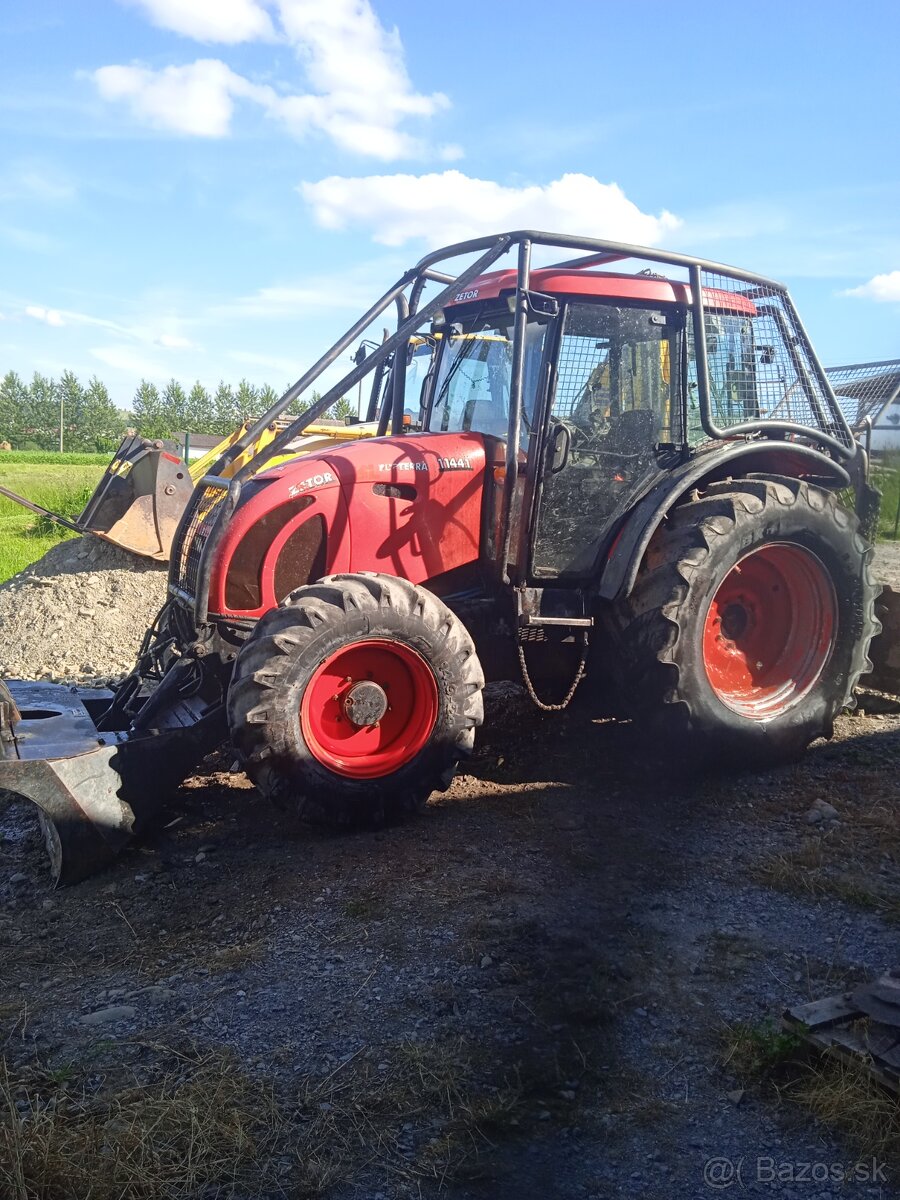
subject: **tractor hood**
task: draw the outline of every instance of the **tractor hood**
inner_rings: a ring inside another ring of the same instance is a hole
[[[484,436],[472,433],[422,434],[362,441],[307,455],[267,470],[245,486],[240,503],[218,550],[211,578],[210,613],[227,618],[257,618],[295,589],[327,574],[376,570],[421,583],[477,559],[480,553],[486,452]]]

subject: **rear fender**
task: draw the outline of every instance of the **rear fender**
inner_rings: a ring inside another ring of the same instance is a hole
[[[830,489],[837,490],[851,486],[851,477],[844,468],[820,452],[798,444],[763,445],[741,442],[710,453],[702,453],[674,470],[652,488],[634,507],[619,527],[611,545],[600,582],[599,595],[603,600],[614,601],[627,597],[633,588],[641,562],[653,535],[667,514],[690,490],[727,477],[744,477],[752,473],[806,478]]]

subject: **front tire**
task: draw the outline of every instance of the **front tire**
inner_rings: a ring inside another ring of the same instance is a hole
[[[380,824],[421,808],[433,791],[448,787],[459,759],[472,751],[475,729],[483,720],[483,675],[470,635],[460,620],[432,593],[395,576],[361,573],[331,576],[294,592],[261,619],[238,655],[228,695],[228,715],[232,741],[245,768],[261,792],[280,806],[293,805],[305,821],[335,827]]]
[[[758,765],[791,759],[818,737],[831,737],[836,714],[854,703],[853,690],[860,676],[871,668],[867,648],[880,627],[873,609],[878,590],[870,574],[871,551],[858,532],[857,520],[832,494],[798,480],[759,480],[724,481],[677,507],[653,537],[631,596],[618,612],[615,633],[620,686],[634,717],[649,724],[661,741],[692,761]]]

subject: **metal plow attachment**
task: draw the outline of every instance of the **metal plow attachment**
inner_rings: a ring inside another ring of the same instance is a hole
[[[108,746],[68,759],[2,763],[0,774],[4,788],[30,800],[37,806],[54,882],[59,885],[77,882],[107,865],[132,836],[135,820],[134,811],[117,796],[122,780],[110,761],[116,754],[116,748]]]
[[[149,441],[136,435],[124,439],[77,522],[79,527],[138,555],[162,561],[168,560],[175,531],[193,489],[193,482],[188,468],[181,458],[169,452],[162,441]]]
[[[55,884],[76,883],[108,865],[133,836],[150,826],[167,799],[205,750],[187,731],[175,729],[129,740],[125,733],[98,733],[92,713],[99,714],[111,702],[111,691],[15,681],[0,686],[0,790],[32,801],[37,807]]]

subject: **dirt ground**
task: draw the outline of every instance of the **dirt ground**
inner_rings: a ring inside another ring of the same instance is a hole
[[[835,741],[816,745],[800,764],[763,774],[681,781],[651,765],[635,730],[575,713],[543,717],[510,692],[494,699],[476,760],[421,817],[399,828],[340,837],[312,834],[261,803],[243,776],[212,769],[183,787],[166,826],[99,877],[65,891],[51,891],[32,814],[13,807],[0,816],[0,1033],[8,1066],[7,1101],[25,1131],[62,1150],[62,1166],[42,1168],[57,1188],[10,1195],[91,1196],[326,1196],[333,1200],[434,1196],[504,1200],[555,1197],[709,1197],[704,1172],[713,1159],[741,1165],[742,1196],[899,1197],[900,1175],[766,1083],[739,1078],[729,1057],[735,1027],[760,1023],[797,1001],[824,996],[897,964],[900,870],[896,815],[900,718],[894,711],[841,718]],[[190,1104],[191,1141],[205,1121],[210,1140],[193,1175],[143,1164],[144,1191],[118,1162],[128,1117],[164,1095],[178,1145],[178,1097]],[[840,1189],[809,1185],[802,1164],[850,1165],[859,1159],[866,1175]]]
[[[900,1198],[900,1115],[862,1082],[804,1063],[776,1026],[789,1004],[830,995],[898,965],[900,913],[900,702],[872,693],[798,764],[766,773],[685,778],[674,763],[652,762],[639,730],[572,710],[548,717],[535,711],[516,688],[493,689],[474,761],[420,818],[398,827],[335,838],[310,832],[264,803],[223,757],[183,786],[159,830],[86,884],[53,892],[33,810],[0,801],[0,1192],[20,1200],[296,1197],[367,1200],[444,1195],[451,1200],[642,1197],[689,1200],[731,1187],[747,1196]],[[879,548],[879,575],[900,587],[900,549]],[[747,1073],[748,1045],[765,1069]]]

